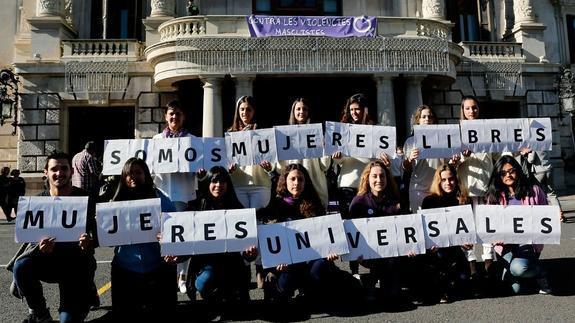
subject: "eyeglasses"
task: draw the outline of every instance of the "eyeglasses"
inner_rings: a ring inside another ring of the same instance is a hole
[[[518,169],[512,168],[506,171],[507,170],[504,170],[500,171],[499,174],[501,177],[504,177],[508,175],[512,176],[516,174]]]

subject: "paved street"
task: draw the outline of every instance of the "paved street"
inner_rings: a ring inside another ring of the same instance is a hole
[[[567,213],[568,221],[562,225],[561,245],[546,247],[543,253],[543,264],[549,273],[550,286],[556,291],[556,296],[533,295],[465,300],[447,304],[417,307],[399,312],[390,312],[378,307],[362,309],[358,312],[344,311],[343,315],[331,316],[325,313],[299,314],[293,310],[291,320],[307,320],[336,322],[369,321],[436,321],[505,321],[524,322],[547,321],[562,322],[573,321],[573,306],[575,298],[575,213],[575,196],[562,197],[564,208],[572,211]],[[109,322],[109,309],[111,305],[110,292],[108,288],[112,248],[101,248],[97,250],[98,269],[96,275],[96,285],[103,293],[101,297],[102,308],[90,312],[88,319],[92,322]],[[0,300],[2,307],[0,314],[0,322],[20,322],[25,316],[27,305],[8,294],[12,274],[5,270],[0,270]],[[251,290],[252,303],[238,312],[243,314],[230,317],[225,316],[221,319],[229,321],[265,321],[280,318],[262,313],[266,310],[261,302],[262,295],[259,290]],[[19,246],[13,241],[14,224],[0,218],[0,263],[4,269],[6,264]],[[203,312],[203,303],[190,304],[186,296],[180,296],[177,316],[184,322],[202,321],[207,317],[197,314]],[[53,317],[57,319],[58,294],[56,286],[44,284],[49,306]]]

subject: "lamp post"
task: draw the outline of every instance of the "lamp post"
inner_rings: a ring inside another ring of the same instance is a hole
[[[18,89],[19,83],[19,78],[11,69],[5,68],[0,71],[0,102],[1,106],[0,117],[0,126],[3,126],[7,120],[13,119],[12,125],[14,129],[11,135],[15,135],[18,124],[17,120],[18,116],[19,93]]]

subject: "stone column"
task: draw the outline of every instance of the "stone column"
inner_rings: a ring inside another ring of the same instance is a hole
[[[223,136],[222,104],[221,100],[222,84],[222,77],[209,76],[211,77],[200,78],[204,84],[203,89],[204,89],[203,98],[203,111],[202,134],[203,137],[219,137]]]
[[[65,0],[37,0],[37,12],[36,16],[41,17],[53,16],[64,17],[65,9]]]
[[[538,22],[533,7],[533,0],[514,0],[513,3],[514,21],[514,25],[512,33],[514,41],[522,44],[523,52],[526,58],[526,62],[548,63],[546,56],[545,42],[544,41],[543,33],[546,28],[546,25]]]
[[[514,27],[517,28],[522,23],[536,23],[537,21],[533,8],[533,0],[513,0],[514,21]]]
[[[173,0],[152,0],[151,3],[151,10],[150,17],[174,17],[175,15],[175,1]]]
[[[236,77],[236,100],[243,96],[253,96],[253,82],[256,76],[252,75],[242,75]]]
[[[377,96],[377,124],[387,126],[395,126],[396,124],[395,106],[393,88],[392,76],[375,76]]]
[[[417,107],[423,104],[421,89],[421,83],[425,76],[412,76],[407,78],[406,88],[405,109],[405,116],[406,132],[408,135],[411,131],[411,118]]]
[[[422,15],[424,19],[426,19],[445,20],[444,15],[444,1],[442,0],[423,0],[422,3]]]

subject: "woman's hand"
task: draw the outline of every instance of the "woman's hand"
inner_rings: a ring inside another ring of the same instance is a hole
[[[327,260],[332,262],[340,258],[339,257],[338,255],[334,253],[330,253],[326,258]]]
[[[455,166],[459,163],[461,158],[460,154],[455,154],[449,159],[448,164],[454,166]]]
[[[429,250],[432,252],[430,253],[435,253],[439,251],[440,248],[437,246],[432,246]]]
[[[197,175],[199,179],[200,177],[200,179],[204,177],[205,175],[206,177],[207,171],[205,169],[201,168],[197,171]]]
[[[465,244],[461,246],[464,250],[469,250],[473,249],[474,245],[475,244]]]
[[[251,246],[242,252],[242,255],[246,260],[251,262],[252,261],[256,258],[258,254],[258,250],[256,246],[254,245],[252,246]]]
[[[383,153],[380,153],[379,158],[385,166],[389,168],[391,165],[391,160],[388,155],[384,152],[381,152]]]
[[[287,271],[288,267],[288,265],[286,264],[281,264],[276,266],[276,271],[281,272]]]
[[[47,254],[48,254],[52,253],[55,246],[55,238],[43,238],[39,243],[39,248],[40,252]]]
[[[265,160],[261,162],[260,165],[265,171],[269,173],[272,169],[272,166],[270,162],[266,160]]]
[[[231,174],[238,169],[236,168],[238,167],[236,163],[233,163],[233,164],[229,166],[228,171]]]
[[[409,156],[408,155],[407,161],[410,163],[417,159],[418,159],[419,155],[419,148],[415,148],[411,149]]]
[[[462,153],[463,156],[465,157],[469,157],[473,152],[470,150],[464,150]]]
[[[166,263],[173,264],[177,262],[178,258],[177,256],[170,255],[166,255],[165,257],[164,255],[164,260]]]
[[[414,258],[413,257],[417,256],[417,254],[415,252],[411,251],[406,255],[410,258]]]
[[[339,151],[335,152],[333,155],[332,153],[332,158],[335,159],[341,159],[342,157],[342,153]]]
[[[86,250],[90,249],[92,246],[92,240],[90,236],[86,233],[84,233],[80,236],[79,241],[79,245],[81,249],[85,251]]]

